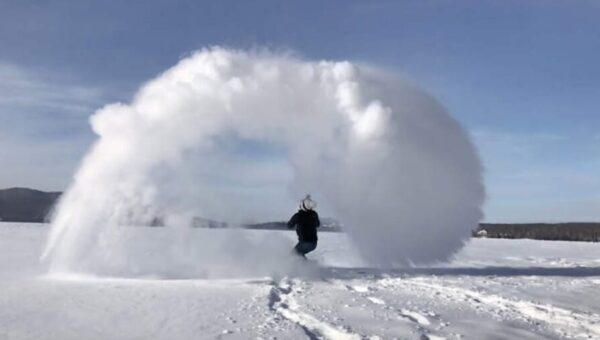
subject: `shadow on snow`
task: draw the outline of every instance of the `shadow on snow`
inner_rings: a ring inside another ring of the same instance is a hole
[[[419,267],[392,269],[379,269],[364,267],[345,268],[343,267],[325,267],[321,268],[321,277],[342,278],[350,279],[367,276],[391,277],[398,276],[485,276],[508,277],[526,276],[563,277],[587,277],[600,276],[600,267],[514,267],[493,266],[489,267]]]

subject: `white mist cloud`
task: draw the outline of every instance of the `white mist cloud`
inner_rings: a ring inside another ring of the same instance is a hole
[[[192,215],[238,222],[249,219],[266,219],[276,215],[288,215],[297,198],[309,191],[321,204],[333,210],[366,260],[384,266],[445,260],[461,247],[482,216],[480,207],[484,197],[479,159],[465,132],[434,99],[382,70],[346,62],[314,62],[267,52],[256,53],[214,48],[199,51],[143,86],[129,104],[118,103],[106,106],[93,115],[92,125],[99,138],[88,154],[57,211],[45,254],[55,271],[113,274],[138,274],[144,257],[135,255],[123,225],[146,222],[158,214],[167,216],[168,248],[178,248],[189,232],[187,225]],[[221,240],[206,240],[216,246],[203,259],[219,258],[219,263],[235,273],[241,258],[248,257],[261,263],[272,257],[282,245],[264,240],[256,242],[242,241],[243,247],[225,237]],[[243,154],[253,150],[233,151],[229,145],[251,142],[273,147],[282,154],[273,159],[249,161]],[[163,259],[173,268],[189,261],[184,255],[165,253]],[[279,195],[270,195],[264,189],[279,188]],[[209,272],[211,260],[200,261]],[[289,200],[280,202],[284,191]]]

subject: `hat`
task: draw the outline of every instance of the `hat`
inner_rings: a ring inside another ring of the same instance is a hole
[[[302,200],[300,205],[300,209],[305,211],[312,210],[316,207],[316,202],[315,202],[312,200],[310,195],[306,195],[306,197]]]

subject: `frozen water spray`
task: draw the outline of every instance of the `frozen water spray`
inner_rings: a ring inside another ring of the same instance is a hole
[[[460,249],[481,218],[481,205],[484,198],[480,161],[466,133],[434,99],[381,69],[347,62],[307,61],[290,55],[267,52],[246,52],[215,47],[196,52],[142,87],[129,104],[110,104],[96,112],[90,121],[98,139],[85,158],[70,187],[61,200],[52,221],[52,229],[43,255],[54,273],[88,273],[102,275],[160,275],[187,276],[216,272],[238,275],[240,267],[252,275],[259,262],[262,269],[279,266],[272,252],[285,255],[289,245],[273,240],[246,240],[233,230],[208,234],[206,239],[191,241],[189,226],[194,215],[233,222],[287,217],[300,194],[310,192],[341,221],[362,256],[374,265],[390,266],[443,261]],[[141,236],[149,229],[134,227],[149,224],[159,215],[166,225],[150,239]]]

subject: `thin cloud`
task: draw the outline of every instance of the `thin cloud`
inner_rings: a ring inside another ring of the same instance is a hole
[[[23,110],[51,110],[59,114],[91,114],[95,108],[103,102],[103,93],[100,89],[79,84],[70,83],[56,77],[45,75],[38,75],[26,69],[16,65],[0,61],[0,77],[3,81],[0,84],[0,113],[18,113]]]
[[[29,187],[48,191],[64,190],[72,179],[72,175],[80,161],[80,159],[92,141],[81,138],[74,138],[65,140],[27,141],[0,133],[0,157],[3,165],[0,169],[0,188],[19,187]]]
[[[471,131],[471,134],[477,142],[484,143],[510,144],[523,146],[524,145],[535,145],[535,146],[549,143],[553,143],[566,141],[569,137],[566,135],[546,132],[522,133],[502,132],[484,129],[476,129]]]
[[[487,169],[499,169],[497,168],[517,170],[527,164],[536,163],[536,160],[542,161],[546,153],[569,142],[570,136],[544,132],[536,133],[518,133],[499,131],[495,131],[487,129],[477,129],[470,132]]]
[[[0,187],[24,186],[50,190],[64,190],[80,158],[92,141],[93,136],[87,119],[104,102],[103,91],[97,88],[76,83],[58,75],[40,74],[14,64],[0,61],[0,137],[0,158],[4,166],[0,168]]]
[[[485,180],[489,198],[485,207],[487,221],[494,222],[550,222],[587,220],[600,221],[598,206],[591,203],[597,198],[596,194],[600,189],[600,179],[596,170],[600,164],[593,144],[598,142],[597,136],[574,135],[547,133],[520,133],[481,129],[471,131],[483,160],[486,169]]]

